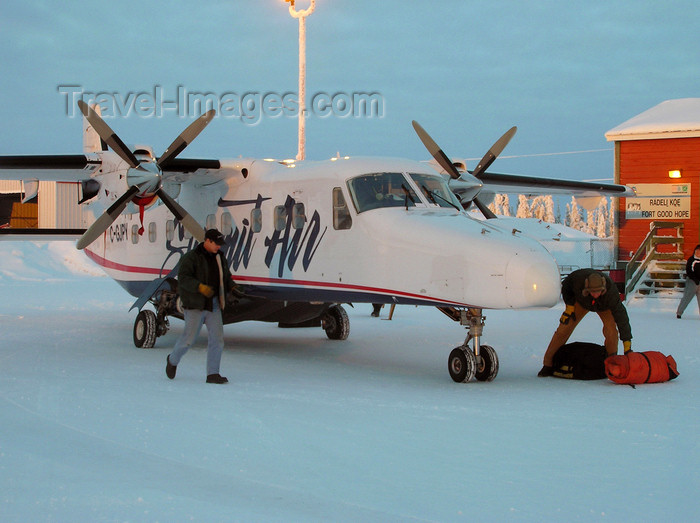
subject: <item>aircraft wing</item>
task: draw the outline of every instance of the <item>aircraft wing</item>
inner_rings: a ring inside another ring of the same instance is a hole
[[[61,155],[44,155],[0,156],[0,180],[27,180],[77,182],[90,179],[97,171],[102,163],[101,154],[89,154]],[[179,183],[184,183],[191,180],[202,185],[207,185],[216,182],[234,174],[241,175],[244,168],[240,166],[240,160],[229,160],[176,158],[171,160],[163,171],[163,180]]]
[[[101,161],[97,155],[74,154],[76,155],[37,155],[15,156],[0,156],[0,180],[32,180],[76,182],[90,178],[91,174],[99,168]]]
[[[574,195],[586,197],[593,196],[634,197],[635,193],[633,189],[623,185],[606,183],[544,178],[540,177],[483,172],[477,177],[488,191],[498,193],[509,193],[517,192],[530,195],[541,194],[561,194]]]

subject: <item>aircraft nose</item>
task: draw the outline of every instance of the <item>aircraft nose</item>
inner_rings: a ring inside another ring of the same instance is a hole
[[[524,255],[518,254],[512,257],[508,263],[506,270],[507,298],[509,304],[512,308],[543,307],[552,307],[558,302],[560,293],[560,273],[554,260],[547,252],[532,252]]]

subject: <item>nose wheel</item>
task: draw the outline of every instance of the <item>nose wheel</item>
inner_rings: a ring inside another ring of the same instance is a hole
[[[456,383],[466,383],[475,378],[479,381],[493,381],[498,374],[499,362],[496,351],[490,345],[480,345],[480,340],[485,322],[481,309],[472,308],[468,309],[458,309],[451,307],[439,307],[440,311],[469,328],[469,332],[464,344],[452,350],[448,358],[448,370],[451,377]],[[473,351],[468,345],[472,341]]]

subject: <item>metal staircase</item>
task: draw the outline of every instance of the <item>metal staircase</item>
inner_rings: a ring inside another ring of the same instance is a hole
[[[625,272],[625,292],[627,299],[634,298],[650,297],[679,299],[685,285],[685,262],[683,252],[684,239],[683,234],[684,223],[680,222],[666,222],[656,221],[650,223],[650,231],[628,263]],[[670,252],[658,252],[657,247],[663,245],[676,247]],[[671,235],[662,235],[660,230],[671,231]]]

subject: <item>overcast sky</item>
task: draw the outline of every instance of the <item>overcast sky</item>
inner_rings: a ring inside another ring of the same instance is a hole
[[[612,177],[613,146],[604,139],[604,132],[666,99],[699,97],[700,11],[695,0],[484,1],[317,0],[315,12],[307,20],[307,99],[324,94],[376,93],[382,100],[382,114],[358,117],[314,114],[307,121],[307,159],[324,159],[337,154],[399,156],[425,160],[427,153],[411,128],[411,119],[417,119],[451,157],[479,158],[507,128],[516,124],[520,130],[503,155],[493,166],[492,171],[590,179]],[[104,1],[55,3],[50,1],[4,0],[0,4],[0,137],[0,154],[79,153],[81,145],[79,118],[69,118],[73,95],[68,91],[115,93],[128,103],[139,93],[175,102],[179,90],[223,96],[250,94],[280,96],[297,90],[298,26],[282,0],[191,2]],[[297,120],[292,116],[263,114],[255,124],[242,122],[229,103],[227,115],[218,117],[183,156],[214,157],[294,157],[297,145]],[[158,115],[145,104],[140,112],[106,119],[126,143],[148,143],[161,152],[194,117],[184,107],[162,107]],[[527,155],[593,150],[598,152],[548,156]],[[297,9],[307,8],[309,0],[297,0]]]

